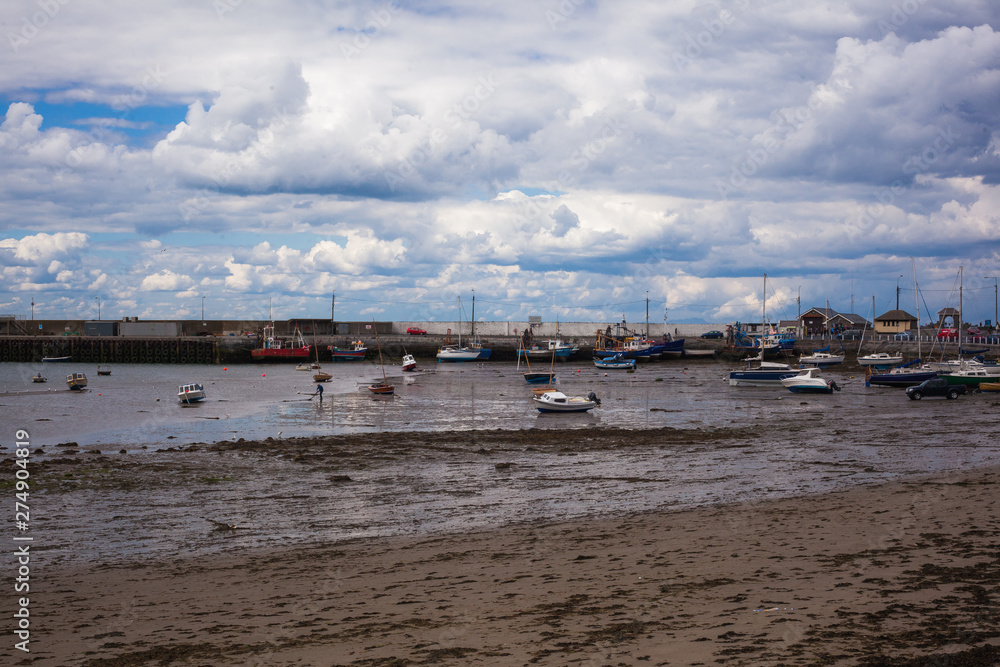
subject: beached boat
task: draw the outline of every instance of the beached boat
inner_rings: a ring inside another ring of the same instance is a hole
[[[99,365],[98,367],[97,374],[100,376],[110,376],[112,373],[110,365]]]
[[[842,353],[841,355],[831,354],[828,347],[821,350],[816,350],[810,355],[802,355],[799,360],[800,366],[809,366],[826,367],[843,363],[845,357]]]
[[[411,372],[417,370],[417,362],[412,354],[407,353],[403,355],[402,362],[402,370],[407,372]]]
[[[350,347],[328,346],[330,352],[334,361],[356,361],[365,359],[368,349],[362,341],[359,340],[350,344]]]
[[[309,359],[312,355],[312,346],[306,344],[298,328],[296,327],[291,341],[285,341],[275,335],[273,322],[263,328],[261,347],[253,349],[251,353],[252,360],[258,362],[287,362],[292,361],[299,362]]]
[[[818,373],[822,370],[818,367],[813,367],[802,370],[799,374],[791,377],[785,378],[780,381],[783,386],[794,393],[830,393],[841,390],[834,381],[819,377]]]
[[[183,403],[188,404],[198,402],[204,400],[206,396],[203,385],[196,383],[190,383],[178,386],[178,399]]]
[[[325,371],[319,370],[313,374],[313,378],[314,382],[327,382],[331,380],[333,376]]]
[[[966,367],[946,374],[938,374],[945,379],[948,385],[964,385],[970,387],[979,387],[984,382],[995,382],[998,377],[981,368]]]
[[[903,388],[916,385],[937,376],[937,372],[921,366],[921,360],[917,359],[904,365],[892,369],[884,373],[871,373],[871,365],[866,369],[866,384],[873,385]]]
[[[50,357],[46,356],[41,359],[42,362],[67,362],[71,361],[71,356]]]
[[[80,390],[86,387],[88,383],[87,379],[84,373],[71,373],[66,378],[66,384],[70,390]]]
[[[884,366],[888,367],[903,363],[903,359],[902,355],[898,353],[892,354],[885,352],[881,352],[857,357],[858,364],[862,366]]]
[[[32,381],[34,383],[43,383],[47,382],[47,378],[43,377],[40,372],[33,376]]]
[[[461,340],[462,339],[461,328],[462,321],[461,316],[461,300],[459,297],[459,312],[458,345],[446,345],[441,347],[438,351],[436,357],[439,362],[462,362],[478,360],[486,360],[490,358],[491,354],[491,350],[483,347],[481,343],[477,340],[467,346],[463,346]],[[473,316],[472,331],[474,337],[474,313],[475,299],[473,296]]]
[[[311,364],[305,363],[301,363],[296,366],[296,371],[306,371],[306,372],[312,369],[312,368]]]
[[[983,392],[1000,392],[1000,382],[981,382],[979,385],[979,390]]]
[[[803,369],[795,369],[784,363],[764,361],[759,356],[748,361],[748,365],[746,369],[729,372],[729,386],[744,387],[748,386],[757,387],[769,387],[782,386],[782,380],[796,375]],[[758,365],[752,364],[756,360]]]
[[[600,405],[600,401],[592,391],[587,397],[574,396],[570,397],[562,392],[553,390],[544,393],[540,396],[535,396],[531,398],[539,412],[586,412]]]
[[[386,378],[380,344],[374,320],[373,321],[373,327],[376,339],[377,346],[379,354],[379,359],[382,372],[382,381],[371,384],[368,388],[371,393],[377,395],[394,395],[394,386],[388,383]]]
[[[593,362],[597,368],[608,369],[635,369],[637,364],[636,359],[626,359],[621,352],[612,356],[602,358],[598,357],[594,358]]]

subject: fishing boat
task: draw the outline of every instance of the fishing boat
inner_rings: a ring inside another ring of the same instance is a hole
[[[402,362],[402,370],[408,372],[412,372],[417,370],[417,362],[412,354],[407,353],[403,355]]]
[[[829,345],[826,349],[816,350],[810,355],[802,355],[799,360],[800,366],[809,366],[826,367],[843,363],[845,355],[836,355],[829,352]]]
[[[196,383],[182,384],[178,388],[178,398],[182,403],[189,404],[204,400],[206,397],[203,385]]]
[[[592,391],[585,397],[576,396],[570,397],[562,392],[553,390],[546,392],[539,396],[533,396],[532,400],[539,412],[586,412],[600,405],[600,401]]]
[[[637,364],[636,359],[632,358],[627,360],[622,352],[614,355],[603,358],[595,357],[593,361],[597,368],[610,369],[635,369]]]
[[[285,341],[275,335],[273,321],[268,326],[264,326],[261,346],[251,351],[252,361],[261,362],[301,361],[309,360],[312,355],[312,346],[306,344],[297,326],[291,341]]]
[[[459,308],[458,345],[444,345],[438,351],[436,357],[439,363],[444,362],[461,362],[490,359],[491,350],[483,347],[481,343],[475,339],[475,324],[474,315],[475,299],[473,295],[472,320],[472,335],[475,341],[466,346],[462,345],[461,320],[461,300],[459,296]]]
[[[880,352],[857,357],[858,364],[862,366],[882,366],[889,367],[903,363],[903,356],[899,353],[892,354],[885,352]]]
[[[71,390],[81,390],[87,386],[88,382],[84,373],[74,373],[67,375],[66,380],[67,387]]]
[[[42,362],[67,362],[71,361],[71,356],[50,357],[46,356],[41,359]]]
[[[351,342],[350,347],[342,348],[338,346],[328,346],[328,349],[331,353],[334,361],[352,361],[363,360],[366,356],[368,349],[362,341]]]
[[[43,383],[47,382],[47,378],[43,377],[40,372],[33,376],[32,381],[34,383]]]
[[[785,378],[780,381],[783,386],[794,393],[833,393],[833,391],[840,391],[840,389],[834,381],[819,377],[820,367],[812,367],[803,370],[798,374],[791,377]]]
[[[379,355],[379,359],[382,372],[382,381],[371,385],[368,388],[371,393],[377,395],[394,395],[394,386],[388,383],[386,378],[380,344],[374,320],[373,321],[373,327],[375,334]]]
[[[109,376],[112,374],[111,367],[108,365],[99,365],[97,372],[99,376]]]

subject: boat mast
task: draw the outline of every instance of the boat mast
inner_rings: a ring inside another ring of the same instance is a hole
[[[914,274],[915,298],[916,306],[917,328],[918,358],[919,360],[921,357],[920,333],[919,296],[915,268],[915,259],[911,257],[911,261]]]
[[[462,346],[461,341],[461,329],[462,319],[461,321],[462,314],[461,299],[459,295],[458,300],[459,314],[458,327],[458,332],[459,342],[458,340],[459,350]]]
[[[377,332],[377,326],[373,317],[373,328],[375,332],[376,341],[378,348],[379,352],[380,364],[382,370],[383,380],[383,386],[387,385],[386,375],[384,369],[384,364],[381,351],[380,343]]]
[[[963,313],[963,280],[964,282],[963,266],[960,265],[960,289],[959,312],[959,320],[957,329],[958,335],[958,348],[960,357],[961,357],[961,353]]]
[[[761,350],[763,350],[767,326],[766,328],[766,274],[765,272],[763,281],[762,300],[762,332],[760,340],[761,344]]]
[[[475,295],[473,289],[472,304],[471,331],[471,337],[475,340]]]

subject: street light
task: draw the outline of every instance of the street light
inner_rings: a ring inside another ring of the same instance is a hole
[[[205,326],[205,316],[204,314],[205,296],[201,296],[202,302],[202,318],[203,326]]]
[[[996,277],[986,276],[985,279],[994,279],[995,283],[995,313],[993,323],[993,328],[995,331],[998,324],[998,306],[998,278]]]
[[[101,309],[100,301],[100,297],[96,295],[95,300],[97,301],[98,313],[98,321],[101,321],[101,312],[100,307]]]
[[[899,279],[903,277],[903,276],[904,275],[900,274],[897,279],[896,294],[896,310],[899,310],[899,298],[900,294]]]

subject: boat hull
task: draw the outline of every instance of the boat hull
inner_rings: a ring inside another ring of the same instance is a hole
[[[251,351],[251,357],[256,362],[297,362],[310,359],[311,355],[311,346],[306,346],[297,348],[258,348]]]
[[[549,383],[555,379],[555,374],[546,372],[523,373],[526,382],[534,384],[541,383]]]
[[[775,371],[773,370],[762,371],[756,370],[748,370],[746,371],[732,371],[729,375],[729,382],[730,386],[745,387],[783,387],[782,380],[798,375],[800,371],[796,370]]]
[[[368,387],[370,392],[375,395],[394,395],[394,386],[390,385],[383,385],[372,385]]]
[[[533,397],[532,400],[539,412],[546,413],[561,413],[586,412],[598,406],[600,401],[586,399],[579,397],[570,397],[558,391],[550,391],[538,396]]]
[[[337,348],[330,349],[334,361],[357,361],[364,360],[367,353],[367,349],[355,350],[338,350]]]
[[[71,356],[64,356],[62,357],[44,357],[40,360],[43,362],[67,362],[71,361]]]
[[[868,383],[872,385],[905,388],[919,384],[938,375],[936,372],[931,371],[927,372],[874,374],[868,379]]]

